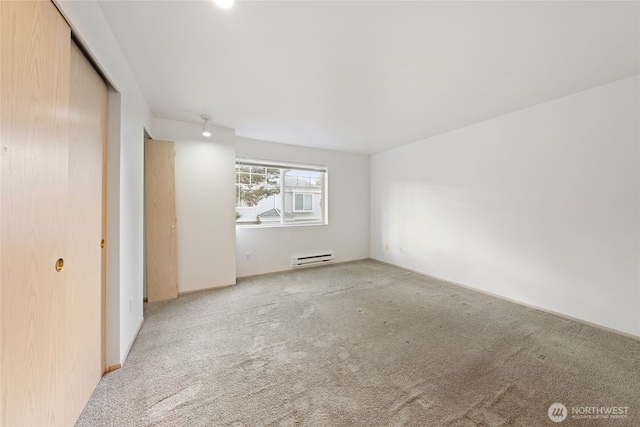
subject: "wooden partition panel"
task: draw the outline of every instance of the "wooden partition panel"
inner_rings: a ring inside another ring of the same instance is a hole
[[[74,422],[67,411],[66,392],[68,362],[66,351],[65,287],[67,270],[55,271],[56,260],[66,257],[67,240],[66,211],[67,183],[67,160],[70,48],[70,28],[50,1],[0,1],[0,55],[1,61],[0,110],[0,192],[0,313],[0,425],[68,425]]]
[[[177,297],[177,271],[175,185],[175,151],[174,142],[153,140],[145,140],[145,200],[147,287],[148,301],[158,301]]]

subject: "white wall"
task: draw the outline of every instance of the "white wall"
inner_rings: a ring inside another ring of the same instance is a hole
[[[639,100],[640,86],[636,76],[371,156],[371,257],[624,332],[640,336],[640,272]]]
[[[145,127],[151,131],[151,112],[107,23],[96,1],[55,0],[56,4],[99,67],[119,93],[110,93],[109,120],[108,179],[108,223],[109,229],[107,239],[108,260],[107,281],[107,365],[123,363],[143,321],[142,279],[143,275],[143,139]]]
[[[176,191],[178,292],[187,292],[235,284],[236,280],[235,235],[235,134],[234,130],[212,127],[212,137],[206,138],[201,136],[202,125],[162,119],[154,119],[154,138],[175,141],[176,153]]]
[[[295,146],[241,138],[236,138],[236,153],[238,157],[324,165],[328,167],[329,180],[328,191],[328,225],[284,227],[244,226],[236,229],[237,276],[240,277],[291,269],[291,256],[310,254],[328,250],[335,251],[337,262],[369,258],[369,156]]]

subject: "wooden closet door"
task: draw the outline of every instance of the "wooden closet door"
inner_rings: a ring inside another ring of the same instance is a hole
[[[147,293],[149,302],[177,298],[177,270],[175,184],[175,142],[154,140],[145,140],[145,202],[146,236]]]
[[[102,255],[101,241],[103,236],[103,155],[105,148],[107,125],[107,86],[76,44],[72,43],[71,48],[69,129],[68,202],[67,213],[68,229],[66,301],[68,307],[65,330],[68,336],[68,357],[70,370],[68,379],[69,393],[67,401],[72,419],[77,419],[104,372],[102,358]]]
[[[0,226],[0,426],[67,425],[74,423],[66,409],[68,362],[65,350],[66,333],[65,326],[67,269],[56,272],[56,260],[66,257],[67,238],[66,213],[68,150],[68,124],[70,45],[70,28],[50,1],[0,1]]]

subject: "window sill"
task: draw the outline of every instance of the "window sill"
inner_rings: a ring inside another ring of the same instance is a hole
[[[275,228],[289,228],[306,227],[310,227],[327,226],[329,223],[319,222],[314,223],[299,223],[289,224],[273,223],[275,224],[263,223],[258,224],[250,223],[246,223],[244,224],[240,223],[236,223],[236,228],[245,229]]]

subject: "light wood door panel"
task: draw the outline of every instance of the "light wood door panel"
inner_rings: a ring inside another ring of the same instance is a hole
[[[51,1],[0,1],[0,371],[0,426],[73,425],[103,373],[102,282],[103,255],[100,244],[106,225],[104,216],[104,168],[107,121],[107,87],[72,41],[68,26]],[[59,272],[54,268],[57,258],[64,258],[64,268]]]
[[[104,372],[102,361],[102,256],[101,241],[103,237],[103,156],[107,122],[107,86],[74,42],[71,48],[69,157],[68,173],[69,183],[67,220],[68,230],[66,301],[68,306],[65,331],[68,335],[70,371],[68,379],[69,393],[67,401],[72,417],[78,417]]]
[[[169,141],[145,140],[145,212],[146,220],[147,288],[148,302],[177,298],[176,214],[175,207],[175,150],[174,143]]]
[[[68,425],[74,422],[67,411],[66,390],[68,363],[64,349],[65,335],[65,286],[67,271],[56,272],[54,265],[57,259],[66,257],[66,205],[59,202],[67,197],[67,159],[70,47],[70,29],[53,4],[48,1],[36,2],[0,1],[0,55],[1,61],[0,110],[0,195],[0,271],[0,425]]]

